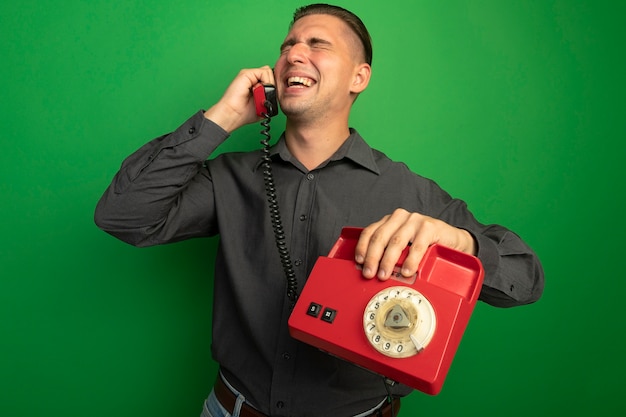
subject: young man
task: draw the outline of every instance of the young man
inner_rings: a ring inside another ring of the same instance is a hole
[[[486,272],[480,299],[495,306],[509,307],[537,301],[543,289],[543,271],[533,251],[511,231],[500,226],[479,224],[461,201],[450,197],[433,182],[410,172],[404,164],[390,161],[384,154],[370,148],[348,122],[351,106],[370,81],[372,52],[369,34],[358,17],[340,7],[314,4],[297,10],[275,66],[241,70],[220,100],[205,112],[199,112],[172,133],[153,140],[127,158],[97,206],[96,221],[101,228],[136,247],[163,244],[190,238],[221,234],[215,269],[214,297],[213,356],[220,365],[220,376],[204,407],[203,416],[349,416],[392,415],[398,412],[399,404],[386,402],[389,393],[399,398],[411,392],[406,386],[387,387],[382,378],[290,338],[286,324],[293,305],[286,292],[285,276],[277,251],[266,197],[260,151],[219,155],[207,161],[212,152],[237,128],[258,121],[250,91],[258,83],[276,84],[279,103],[287,119],[284,133],[270,152],[276,191],[295,274],[300,290],[319,255],[326,255],[345,225],[365,227],[356,249],[355,261],[362,264],[365,278],[388,279],[401,251],[411,242],[410,253],[402,267],[403,275],[413,275],[427,247],[436,242],[480,257]]]

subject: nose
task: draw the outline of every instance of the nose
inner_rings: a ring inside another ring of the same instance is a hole
[[[308,48],[306,44],[302,43],[296,43],[290,47],[287,53],[287,60],[290,64],[301,63],[305,62],[306,60]]]

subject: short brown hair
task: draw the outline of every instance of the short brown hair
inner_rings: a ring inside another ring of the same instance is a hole
[[[322,3],[318,3],[298,8],[294,13],[293,20],[290,25],[290,29],[296,21],[305,16],[319,14],[331,15],[339,18],[344,21],[357,36],[362,43],[365,62],[367,62],[371,67],[373,55],[372,43],[370,35],[366,27],[360,18],[353,13],[341,7]]]

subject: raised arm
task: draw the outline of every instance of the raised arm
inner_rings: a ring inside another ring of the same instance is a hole
[[[125,242],[137,246],[148,246],[182,240],[189,238],[216,234],[212,182],[204,163],[211,153],[228,137],[231,132],[244,125],[258,120],[250,89],[259,82],[273,83],[272,68],[265,66],[260,68],[242,70],[231,83],[220,100],[205,112],[198,112],[173,132],[150,141],[124,160],[120,169],[98,203],[95,212],[95,222],[102,229]]]

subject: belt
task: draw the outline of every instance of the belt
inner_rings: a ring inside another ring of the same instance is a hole
[[[218,374],[214,388],[214,392],[218,400],[225,409],[231,414],[233,413],[237,397],[226,385]],[[396,417],[400,409],[400,398],[394,398],[391,403],[387,402],[381,407],[365,417]],[[240,412],[240,417],[269,417],[245,403],[243,403]]]

